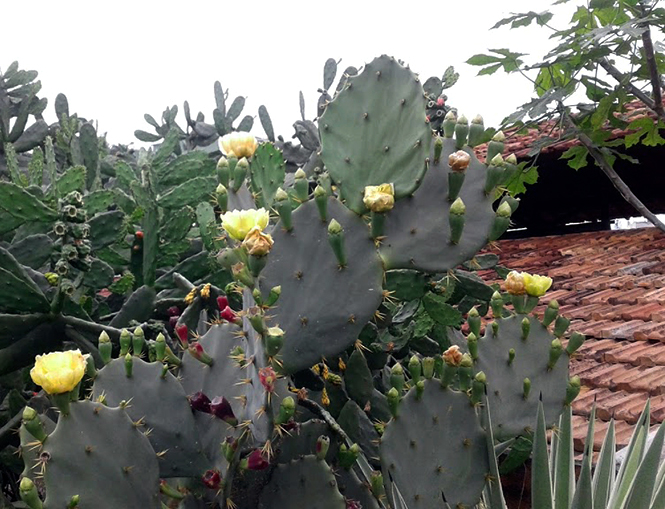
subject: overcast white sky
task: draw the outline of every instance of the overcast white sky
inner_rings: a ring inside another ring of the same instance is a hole
[[[135,143],[134,129],[152,130],[143,119],[144,112],[159,118],[166,105],[178,104],[181,119],[183,102],[188,99],[193,115],[202,110],[211,124],[214,105],[213,82],[219,79],[232,98],[239,94],[248,97],[243,114],[257,115],[258,105],[266,104],[277,133],[289,137],[293,134],[292,123],[299,118],[298,90],[304,91],[307,117],[313,119],[326,58],[342,59],[340,71],[350,64],[358,67],[384,52],[406,61],[424,79],[432,75],[441,76],[446,67],[453,64],[461,76],[458,84],[448,91],[449,103],[471,118],[481,112],[488,127],[494,125],[531,97],[531,87],[524,78],[499,72],[491,77],[475,77],[478,70],[463,63],[467,58],[488,48],[508,48],[540,55],[550,47],[548,30],[541,28],[488,30],[495,22],[513,12],[541,11],[550,7],[550,0],[469,0],[461,2],[389,2],[340,0],[326,4],[297,0],[238,2],[219,1],[159,2],[141,0],[106,2],[73,0],[47,1],[2,1],[2,45],[0,69],[17,59],[22,69],[36,69],[43,84],[41,96],[49,98],[46,121],[55,121],[54,98],[60,91],[68,96],[71,111],[96,120],[111,143]],[[567,24],[571,7],[566,5],[563,16],[554,18],[558,27]],[[253,133],[264,136],[257,117]]]

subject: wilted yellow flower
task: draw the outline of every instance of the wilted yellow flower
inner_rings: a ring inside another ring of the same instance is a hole
[[[378,186],[366,186],[365,188],[363,202],[368,209],[376,213],[386,212],[392,209],[395,203],[394,196],[394,188],[393,184],[382,184]]]
[[[241,241],[245,240],[246,236],[253,228],[258,227],[261,231],[268,225],[269,219],[269,212],[263,208],[256,210],[235,210],[224,213],[221,217],[222,223],[222,228],[232,237],[237,240]]]
[[[206,284],[201,288],[201,296],[203,299],[207,299],[210,297],[211,285],[210,283]]]
[[[321,399],[322,405],[326,407],[328,407],[330,404],[330,400],[326,389],[324,388],[322,392]]]
[[[470,155],[466,152],[462,150],[459,150],[455,152],[450,154],[448,161],[449,165],[453,171],[458,172],[462,172],[466,170],[470,163]]]
[[[249,255],[259,256],[263,256],[269,253],[273,244],[273,240],[271,235],[263,233],[259,227],[253,227],[246,236],[242,244]]]
[[[35,366],[30,370],[30,375],[34,383],[41,386],[48,394],[59,394],[68,392],[74,389],[81,380],[86,370],[86,356],[82,355],[81,351],[77,349],[60,352],[53,352],[46,355],[36,355]]]
[[[446,364],[450,366],[460,366],[462,359],[463,355],[459,348],[457,345],[453,345],[447,349],[443,354],[443,359]]]
[[[235,157],[239,159],[243,157],[250,158],[254,153],[258,145],[256,140],[253,135],[245,132],[232,132],[220,138],[219,142],[222,153],[229,157]]]
[[[184,299],[185,304],[190,305],[191,305],[197,293],[197,288],[195,287],[190,290],[190,291],[186,296]]]
[[[548,291],[552,284],[552,280],[550,277],[537,275],[532,275],[525,272],[522,275],[526,292],[529,296],[539,297],[544,295]]]
[[[505,282],[505,288],[508,293],[512,295],[522,295],[526,293],[525,283],[524,278],[522,273],[515,271],[511,271],[507,276]]]

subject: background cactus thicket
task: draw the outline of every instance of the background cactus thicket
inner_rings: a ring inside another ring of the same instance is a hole
[[[501,501],[495,446],[535,430],[539,400],[551,427],[579,390],[579,381],[568,379],[568,361],[582,337],[563,348],[560,341],[568,325],[553,302],[542,320],[530,314],[534,304],[486,285],[473,271],[489,267],[506,276],[495,256],[476,253],[506,230],[518,200],[504,194],[503,182],[516,170],[510,158],[502,159],[502,138],[495,135],[486,164],[476,160],[472,146],[488,141],[495,132],[450,113],[437,100],[457,78],[452,70],[425,83],[401,62],[383,55],[359,69],[347,67],[333,92],[338,62],[327,60],[315,122],[306,120],[304,100],[295,126],[298,147],[275,136],[265,107],[258,114],[267,136],[249,159],[222,158],[212,143],[232,130],[245,102],[239,98],[226,108],[227,95],[217,83],[213,126],[200,113],[194,122],[185,103],[186,131],[175,125],[176,108],[166,109],[161,125],[146,115],[158,134],[137,133],[138,138],[162,143],[151,150],[110,149],[91,123],[70,115],[63,95],[56,101],[59,123],[33,144],[30,163],[22,164],[8,143],[3,150],[10,180],[0,181],[0,375],[3,431],[21,427],[18,434],[0,433],[6,503],[22,494],[30,507],[99,507],[202,507],[275,508],[297,504],[325,508],[469,507]],[[36,354],[75,346],[91,354],[88,370],[65,415],[56,413],[25,375]],[[269,232],[275,244],[267,255],[249,255],[233,238],[221,234],[219,215],[230,210],[262,208],[270,210]],[[392,185],[396,201],[391,211],[368,211],[363,200],[366,186]],[[41,121],[33,94],[20,93],[19,118],[27,111]],[[17,86],[15,65],[2,75],[2,90]],[[4,113],[3,141],[18,142],[23,135],[9,135]],[[467,169],[450,166],[453,159],[469,157]],[[245,117],[235,129],[250,130],[253,117]],[[23,73],[20,82],[31,83],[35,76]],[[493,316],[480,325],[491,306]]]

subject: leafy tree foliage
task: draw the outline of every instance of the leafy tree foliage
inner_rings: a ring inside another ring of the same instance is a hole
[[[555,133],[543,136],[533,147],[529,155],[536,156],[543,147],[568,139],[576,139],[580,142],[561,155],[573,169],[581,169],[588,165],[590,158],[605,173],[622,195],[638,212],[665,232],[665,226],[633,193],[613,169],[618,158],[637,163],[625,150],[636,145],[654,146],[665,144],[665,140],[660,133],[665,126],[662,92],[664,84],[662,74],[665,64],[665,45],[658,40],[665,30],[665,11],[656,0],[590,0],[577,7],[565,29],[553,27],[554,14],[550,11],[517,13],[498,21],[491,29],[507,26],[513,29],[536,24],[551,31],[550,39],[556,41],[554,47],[536,63],[526,64],[526,54],[503,48],[472,56],[466,63],[481,67],[478,75],[490,75],[500,70],[509,73],[519,73],[533,83],[534,97],[503,121],[503,129],[533,126],[550,119],[557,119],[559,129]],[[637,99],[641,100],[652,115],[634,119],[626,115],[626,104]],[[519,192],[537,176],[534,167],[525,167],[519,180],[512,184],[512,192]],[[612,137],[612,129],[629,130],[629,134],[621,138]],[[568,3],[572,0],[557,0],[552,6]]]

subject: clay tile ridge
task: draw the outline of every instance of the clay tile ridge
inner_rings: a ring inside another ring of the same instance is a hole
[[[541,149],[541,153],[554,152],[561,152],[580,144],[578,140],[567,137],[565,130],[560,128],[559,119],[551,119],[541,123],[536,126],[527,128],[523,126],[519,126],[503,131],[506,137],[503,155],[513,153],[518,158],[527,158],[533,155],[528,154],[537,141],[543,141],[547,138],[551,138],[551,143]],[[638,100],[625,104],[622,112],[615,113],[616,117],[627,122],[631,122],[647,116],[656,120],[656,114]],[[627,129],[610,129],[611,135],[608,140],[620,138],[635,131]],[[487,153],[487,143],[474,148],[475,154],[479,160],[484,161]],[[662,103],[665,104],[665,97]]]

